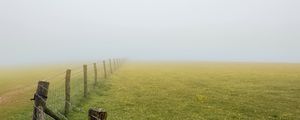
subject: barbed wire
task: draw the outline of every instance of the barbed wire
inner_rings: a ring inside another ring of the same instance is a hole
[[[53,75],[48,77],[44,77],[44,80],[50,80],[56,78],[65,74],[66,72],[65,71],[63,72],[57,73]]]
[[[52,109],[54,113],[55,110],[56,112],[56,113],[60,114],[64,119],[68,120],[68,118],[64,115],[59,112],[60,111],[56,109]],[[40,96],[41,95],[36,94],[37,98],[38,96],[40,100],[41,99],[43,102],[47,103],[47,102],[44,97]],[[48,108],[52,107],[52,105],[46,104],[46,108]],[[43,110],[39,109],[40,110],[46,114],[48,114],[43,111]],[[36,104],[32,105],[36,108],[38,107],[34,105]],[[46,89],[45,87],[44,89]],[[53,108],[54,108],[54,107],[53,106]],[[35,115],[35,117],[36,117],[36,116]]]
[[[39,95],[35,95],[38,97],[46,103],[46,107],[52,110],[56,114],[60,116],[66,120],[68,120],[67,116],[60,111],[64,111],[66,103],[70,106],[70,110],[74,110],[82,113],[86,113],[83,111],[83,107],[78,106],[80,103],[80,99],[82,99],[78,96],[83,96],[83,91],[84,89],[83,84],[84,70],[83,66],[78,67],[74,67],[69,70],[71,70],[70,93],[70,97],[74,99],[69,100],[68,102],[65,98],[65,86],[64,88],[66,78],[65,75],[66,75],[66,71],[57,73],[48,77],[45,77],[44,80],[49,81],[53,82],[52,83],[49,87],[50,88],[46,88],[43,86],[39,85],[37,86],[43,89],[48,91],[48,98],[45,99],[41,96]],[[95,69],[93,64],[96,63],[96,67],[98,76],[97,80],[101,79],[101,75],[103,77],[105,73],[104,68],[103,60],[101,60],[96,62],[87,64],[87,80],[88,92],[92,91],[91,90],[90,88],[95,88],[93,87],[89,87],[95,85],[95,75],[94,71]],[[107,62],[105,63],[106,69],[106,75],[107,77],[111,76],[111,72],[109,71],[117,71],[116,67],[117,68],[120,67],[121,62],[117,64],[112,61],[111,63]],[[99,118],[92,116],[94,118],[98,120]],[[47,117],[47,119],[51,119],[51,117]],[[37,106],[33,105],[35,109]],[[112,66],[112,69],[110,69],[110,66]],[[34,117],[36,117],[35,114]],[[62,77],[64,78],[59,78]]]
[[[62,115],[59,111],[63,109],[63,106],[58,106],[56,105],[58,105],[57,101],[60,101],[61,103],[61,105],[64,105],[65,102],[71,106],[73,110],[74,109],[75,109],[83,113],[82,108],[81,108],[70,102],[65,100],[63,95],[59,95],[57,94],[61,93],[63,94],[64,92],[62,88],[55,88],[55,85],[53,85],[53,89],[50,90],[46,88],[43,86],[39,85],[42,89],[47,90],[49,91],[49,95],[47,96],[53,96],[48,98],[47,106],[52,109],[57,113]],[[73,89],[73,92],[71,93],[78,93],[75,91],[79,91],[83,89],[82,88],[80,89],[81,88],[77,89],[75,89],[73,88],[78,88],[78,86],[82,85],[82,84],[79,78],[75,79],[73,75],[73,82],[70,83],[72,83],[71,86]],[[80,74],[79,74],[76,76],[84,76]],[[76,94],[72,94],[71,96],[76,96]],[[43,102],[47,102],[43,99],[41,99],[45,101]],[[40,97],[39,94],[38,97]],[[65,117],[64,114],[63,117]],[[78,72],[81,73],[83,72]],[[89,83],[88,85],[90,85]],[[56,104],[53,104],[54,103]]]

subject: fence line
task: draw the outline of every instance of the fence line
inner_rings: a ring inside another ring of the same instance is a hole
[[[81,107],[78,107],[81,99],[85,99],[93,89],[95,89],[98,84],[101,84],[99,80],[104,80],[109,78],[121,65],[124,61],[124,59],[108,59],[110,60],[105,60],[83,65],[84,66],[72,68],[49,77],[45,77],[45,80],[38,82],[37,90],[32,101],[34,99],[32,120],[68,120],[68,115],[71,111],[76,110],[83,112]],[[90,119],[102,120],[102,118],[94,118],[95,116],[90,116]],[[106,69],[109,64],[110,69]],[[103,112],[101,110],[101,115]]]

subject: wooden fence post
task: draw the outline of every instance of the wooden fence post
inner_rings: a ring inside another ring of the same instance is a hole
[[[36,92],[34,95],[34,98],[30,100],[34,100],[33,116],[32,120],[45,120],[45,117],[44,112],[46,108],[46,102],[48,93],[49,83],[50,82],[43,81],[39,81],[38,84]]]
[[[97,71],[97,67],[96,63],[92,64],[94,65],[94,75],[95,79],[94,77],[95,80],[94,83],[95,81],[94,86],[98,85],[97,84],[97,80],[98,78]]]
[[[87,65],[83,65],[84,79],[84,96],[86,99],[87,95]]]
[[[113,72],[112,67],[112,63],[111,59],[109,59],[110,71],[111,75]]]
[[[71,70],[69,69],[67,69],[65,79],[65,109],[64,113],[66,116],[69,112],[70,106],[70,84]]]
[[[41,106],[39,106],[35,109],[37,109],[36,116],[36,120],[46,120],[46,116],[44,112],[44,108]]]
[[[107,77],[107,73],[105,60],[103,60],[103,64],[104,76],[105,80]]]
[[[44,81],[40,81],[39,80],[38,85],[35,95],[34,93],[34,98],[30,100],[34,100],[34,103],[33,116],[32,120],[45,120],[45,114],[49,115],[51,117],[55,120],[61,120],[55,113],[48,108],[47,108],[46,104],[48,92],[49,84],[49,82]]]
[[[88,112],[88,117],[89,119],[87,120],[106,120],[107,116],[107,111],[106,113],[103,109],[99,108],[90,108]]]

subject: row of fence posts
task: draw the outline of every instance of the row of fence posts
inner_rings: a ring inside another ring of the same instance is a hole
[[[48,94],[49,82],[45,81],[39,81],[38,84],[36,92],[33,99],[34,101],[33,115],[32,120],[45,120],[46,116],[47,115],[56,120],[62,120],[62,118],[58,117],[53,111],[48,108],[47,107],[46,102],[48,97],[47,96]],[[66,116],[66,118],[70,111],[70,106],[71,98],[70,94],[71,90],[70,84],[71,80],[71,69],[67,69],[66,71],[65,82],[65,97],[64,116]],[[109,59],[108,61],[109,63],[110,73],[108,74],[107,68],[106,64],[107,64],[105,60],[102,61],[104,75],[104,79],[107,79],[109,75],[110,75],[115,71],[123,64],[124,60],[125,59]],[[100,108],[90,108],[88,112],[89,120],[106,120],[107,113],[104,110]],[[88,74],[87,71],[87,64],[83,65],[83,88],[84,86],[83,93],[83,97],[85,98],[88,96],[87,79]],[[95,87],[98,83],[98,76],[97,63],[93,63],[94,73],[94,85]]]

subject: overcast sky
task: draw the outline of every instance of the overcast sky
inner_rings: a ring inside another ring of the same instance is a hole
[[[94,60],[102,58],[115,57],[119,56],[133,59],[184,60],[241,61],[288,62],[300,62],[300,0],[294,0],[182,0],[0,0],[0,64],[5,65],[67,61],[86,60]]]

